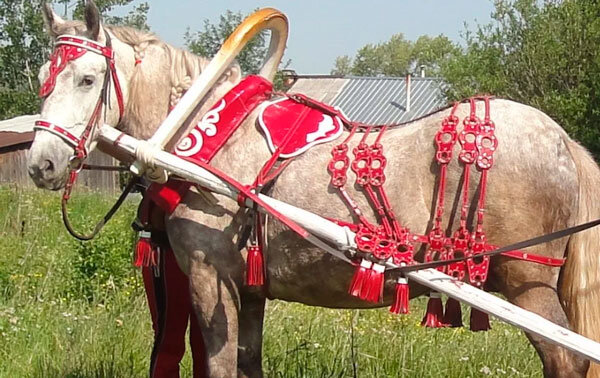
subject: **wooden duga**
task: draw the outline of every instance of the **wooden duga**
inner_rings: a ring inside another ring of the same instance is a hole
[[[347,294],[356,267],[322,249],[352,258],[352,230],[327,223],[322,228],[302,224],[308,234],[300,236],[271,215],[265,225],[264,264],[266,285],[260,288],[245,286],[247,251],[237,248],[248,222],[248,212],[226,196],[242,193],[247,205],[252,200],[267,209],[275,203],[259,200],[243,186],[231,188],[233,182],[251,186],[272,152],[257,122],[261,106],[251,112],[205,168],[224,172],[231,180],[218,195],[196,188],[185,193],[176,209],[165,220],[169,239],[181,267],[189,276],[192,302],[204,335],[210,376],[260,376],[263,311],[266,297],[337,308],[369,308],[391,304],[400,274],[395,270],[385,270],[381,302],[371,303]],[[107,124],[139,140],[149,139],[174,107],[169,129],[141,147],[125,137],[136,160],[135,169],[163,181],[167,170],[194,182],[201,168],[159,150],[180,146],[175,142],[193,129],[209,110],[241,82],[237,65],[213,65],[211,77],[201,77],[204,88],[181,97],[210,62],[160,42],[154,35],[126,28],[102,26],[95,4],[87,2],[85,23],[65,21],[45,7],[45,16],[50,36],[62,42],[61,36],[70,35],[92,49],[60,66],[55,58],[40,71],[43,84],[52,78],[52,90],[45,93],[38,133],[29,153],[29,173],[38,186],[56,190],[71,182],[69,172],[99,141],[99,125]],[[492,99],[489,103],[498,145],[486,185],[485,222],[482,226],[489,244],[501,246],[599,218],[600,171],[587,151],[570,139],[557,123],[538,110],[508,100]],[[528,253],[558,260],[567,257],[563,267],[538,264],[505,256],[491,258],[485,289],[498,292],[524,312],[506,306],[505,320],[522,325],[541,358],[546,376],[598,376],[594,364],[588,373],[589,361],[579,354],[598,361],[594,343],[568,333],[562,338],[558,329],[544,330],[544,321],[534,328],[538,316],[593,340],[599,340],[600,302],[600,232],[597,228],[527,249]],[[419,120],[363,139],[371,146],[377,139],[386,151],[385,191],[398,223],[416,235],[427,235],[434,229],[440,168],[436,158],[436,135],[451,109],[445,109]],[[353,223],[355,214],[332,186],[329,169],[332,148],[345,139],[351,152],[362,139],[345,128],[336,139],[315,146],[288,162],[270,188],[269,196],[293,213]],[[466,221],[478,218],[478,206],[463,206],[478,201],[480,181],[475,174],[464,188],[464,168],[454,160],[445,167],[445,199],[447,206],[440,223],[448,233],[461,227],[461,209],[467,207]],[[432,287],[487,311],[492,309],[478,302],[490,299],[482,292],[463,283],[450,290],[451,280],[437,272],[426,271],[409,273],[410,296],[428,293]],[[246,27],[247,37],[263,27],[275,29],[273,48],[265,70],[272,71],[285,35],[285,17],[273,10],[263,10],[252,22],[260,27]],[[376,225],[379,219],[362,189],[348,182],[344,188],[368,221]],[[102,137],[114,143],[99,143],[105,151],[117,154],[110,128],[103,128]],[[458,105],[453,113],[462,121],[473,109],[468,103]],[[323,230],[330,226],[344,233],[331,239]],[[422,261],[428,250],[417,247],[414,259]],[[475,112],[485,114],[483,102],[476,102]],[[458,157],[461,148],[456,143],[453,152]],[[558,341],[569,350],[548,342]],[[81,155],[72,160],[74,148]],[[228,51],[235,56],[236,45]],[[185,107],[176,106],[180,99]]]

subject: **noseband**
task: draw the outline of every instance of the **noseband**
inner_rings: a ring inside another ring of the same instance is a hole
[[[119,123],[122,118],[124,111],[124,100],[116,69],[110,35],[105,30],[106,45],[104,46],[96,42],[79,36],[63,35],[57,38],[54,51],[50,58],[49,77],[41,86],[39,94],[42,99],[49,96],[55,88],[58,75],[63,71],[68,63],[81,57],[89,51],[104,57],[106,61],[107,66],[102,87],[97,103],[85,129],[79,137],[72,134],[66,128],[46,120],[36,120],[33,130],[41,130],[49,132],[61,138],[74,149],[74,153],[69,162],[69,177],[62,198],[62,212],[64,224],[71,235],[81,240],[91,240],[116,211],[135,184],[136,180],[131,180],[115,204],[98,224],[90,234],[86,235],[76,232],[70,224],[67,211],[67,205],[74,184],[80,171],[84,166],[83,162],[88,155],[87,143],[99,121],[102,110],[110,106],[110,100],[111,84],[114,84],[119,110]]]

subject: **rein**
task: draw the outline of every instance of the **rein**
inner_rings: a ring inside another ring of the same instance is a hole
[[[69,219],[67,206],[74,185],[78,177],[79,172],[83,169],[102,169],[106,167],[85,165],[84,162],[88,155],[88,141],[101,120],[102,111],[110,107],[111,83],[115,88],[119,110],[119,123],[122,118],[124,111],[124,100],[116,69],[110,34],[105,31],[106,42],[105,46],[83,37],[67,35],[59,36],[55,44],[56,48],[51,57],[50,75],[40,89],[40,97],[45,98],[49,96],[55,88],[58,75],[64,70],[68,62],[79,58],[89,51],[104,57],[106,61],[106,69],[101,91],[93,112],[82,134],[78,137],[69,132],[66,128],[46,120],[39,120],[35,122],[34,130],[40,130],[49,132],[61,138],[75,150],[69,161],[69,172],[61,203],[63,221],[69,233],[79,240],[92,240],[118,209],[137,182],[135,178],[130,181],[117,201],[104,217],[96,225],[90,234],[83,234],[74,230]],[[107,170],[117,170],[114,166]]]

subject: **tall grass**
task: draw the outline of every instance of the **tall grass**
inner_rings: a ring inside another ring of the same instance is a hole
[[[85,243],[75,241],[65,232],[60,217],[59,194],[26,189],[0,186],[0,377],[141,377],[146,375],[152,343],[152,331],[139,272],[131,266],[131,254],[134,238],[129,226],[135,214],[136,201],[128,201],[95,242]],[[364,311],[323,309],[276,301],[268,303],[263,348],[263,367],[267,377],[373,377],[404,376],[409,377],[540,376],[541,365],[534,351],[520,331],[493,320],[491,332],[473,334],[464,328],[435,330],[425,329],[418,325],[425,301],[412,301],[412,315],[392,316],[385,309]],[[82,228],[89,227],[110,205],[112,200],[90,192],[73,200],[73,222]],[[182,362],[182,376],[191,376],[189,355]]]

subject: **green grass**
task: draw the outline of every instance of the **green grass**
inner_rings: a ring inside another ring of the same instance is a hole
[[[135,212],[135,201],[128,202],[93,243],[79,243],[67,234],[60,219],[59,194],[13,187],[0,187],[0,377],[142,377],[146,375],[152,342],[151,325],[139,272],[130,265],[134,236],[129,227]],[[390,315],[386,309],[365,311],[324,309],[276,301],[268,303],[263,348],[263,367],[267,377],[379,377],[395,376],[418,377],[476,377],[483,376],[522,377],[541,376],[541,363],[521,331],[492,320],[492,332],[473,333],[464,328],[435,330],[425,329],[418,325],[426,301],[418,300],[411,303],[412,314],[405,316]],[[80,227],[90,226],[111,204],[112,200],[90,192],[73,200],[73,222]],[[182,362],[182,376],[191,376],[189,355]]]

